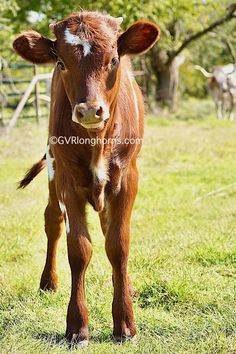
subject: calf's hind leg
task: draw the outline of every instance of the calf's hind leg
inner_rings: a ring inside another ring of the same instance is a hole
[[[58,200],[56,194],[55,185],[53,181],[49,183],[49,201],[44,213],[45,219],[45,230],[47,238],[47,250],[46,261],[44,269],[41,278],[40,285],[40,289],[45,290],[52,291],[56,291],[58,284],[58,279],[56,269],[56,261],[58,242],[61,236],[63,228],[63,216],[61,211],[59,207]]]

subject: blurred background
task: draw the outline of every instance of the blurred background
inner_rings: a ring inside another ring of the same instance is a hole
[[[49,29],[49,23],[61,20],[71,12],[86,9],[105,11],[113,16],[125,18],[121,29],[125,29],[136,20],[144,18],[149,19],[158,25],[161,29],[161,38],[156,46],[144,56],[133,59],[136,77],[144,93],[148,109],[155,113],[164,107],[175,110],[176,114],[184,119],[184,113],[181,109],[188,99],[195,108],[193,113],[192,109],[186,113],[186,118],[194,118],[194,113],[199,107],[198,120],[208,110],[212,110],[211,103],[202,101],[199,106],[194,100],[204,100],[208,97],[207,81],[202,73],[194,69],[194,65],[200,65],[211,73],[214,66],[224,65],[235,62],[236,27],[235,14],[235,4],[228,0],[164,0],[160,1],[138,0],[123,0],[111,1],[99,0],[95,3],[91,1],[50,1],[32,1],[2,0],[0,11],[0,35],[1,47],[0,58],[1,62],[0,87],[1,121],[6,123],[12,116],[17,105],[28,87],[33,75],[40,73],[51,72],[52,67],[33,67],[17,57],[12,48],[12,41],[21,30],[33,29],[53,39],[53,35]],[[37,118],[42,115],[47,115],[48,99],[50,88],[50,80],[41,80],[27,100],[22,116],[32,117],[36,113],[28,108],[36,105]]]

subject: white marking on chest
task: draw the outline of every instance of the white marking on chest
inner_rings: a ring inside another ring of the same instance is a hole
[[[68,234],[70,232],[70,228],[68,214],[65,206],[63,202],[59,201],[59,205],[62,213],[63,213],[65,220],[66,233]]]
[[[97,163],[97,164],[91,166],[91,168],[94,178],[97,178],[99,182],[103,182],[103,181],[107,180],[107,167],[104,158],[100,158],[100,159]]]
[[[100,208],[101,212],[104,208],[104,200],[105,196],[104,185],[101,191],[101,194],[99,195],[98,202],[100,206]]]
[[[67,27],[64,33],[64,36],[66,43],[73,45],[79,45],[83,46],[83,50],[84,56],[86,56],[91,53],[91,44],[86,40],[82,39],[78,36],[71,33]]]
[[[46,154],[46,160],[48,172],[48,177],[49,181],[51,181],[55,178],[54,177],[55,172],[53,164],[55,160],[50,154],[50,147],[51,146],[47,145]]]

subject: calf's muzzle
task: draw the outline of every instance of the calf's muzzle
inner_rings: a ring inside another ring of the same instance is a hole
[[[104,127],[104,121],[108,118],[106,114],[104,114],[105,109],[102,105],[96,102],[92,104],[91,104],[84,102],[85,103],[80,103],[75,105],[73,112],[72,119],[75,122],[80,124],[84,127],[88,129],[90,128],[93,129],[100,128],[100,129]]]

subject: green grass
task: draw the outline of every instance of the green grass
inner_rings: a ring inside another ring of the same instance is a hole
[[[173,113],[169,118],[147,117],[146,122],[146,133],[143,149],[139,159],[140,187],[133,214],[131,250],[129,268],[138,295],[134,302],[134,310],[139,336],[137,344],[126,343],[118,346],[111,342],[112,324],[111,310],[112,294],[111,271],[104,249],[104,240],[99,227],[98,216],[89,207],[89,223],[93,244],[93,256],[86,275],[86,289],[90,318],[90,344],[84,353],[224,353],[236,353],[236,205],[236,184],[209,196],[208,193],[236,182],[236,122],[217,121],[212,114],[208,119],[202,106],[190,108],[177,120]],[[45,170],[25,191],[16,191],[16,184],[29,166],[40,158],[45,150],[47,129],[45,120],[37,127],[35,123],[23,121],[10,137],[2,137],[0,141],[0,221],[1,240],[0,247],[1,268],[0,273],[0,353],[50,353],[83,352],[77,348],[70,349],[64,339],[66,313],[70,290],[70,275],[66,252],[65,235],[61,240],[58,259],[58,270],[60,285],[58,293],[53,295],[38,292],[39,281],[45,258],[46,240],[43,229],[43,212],[47,202],[47,178]]]

